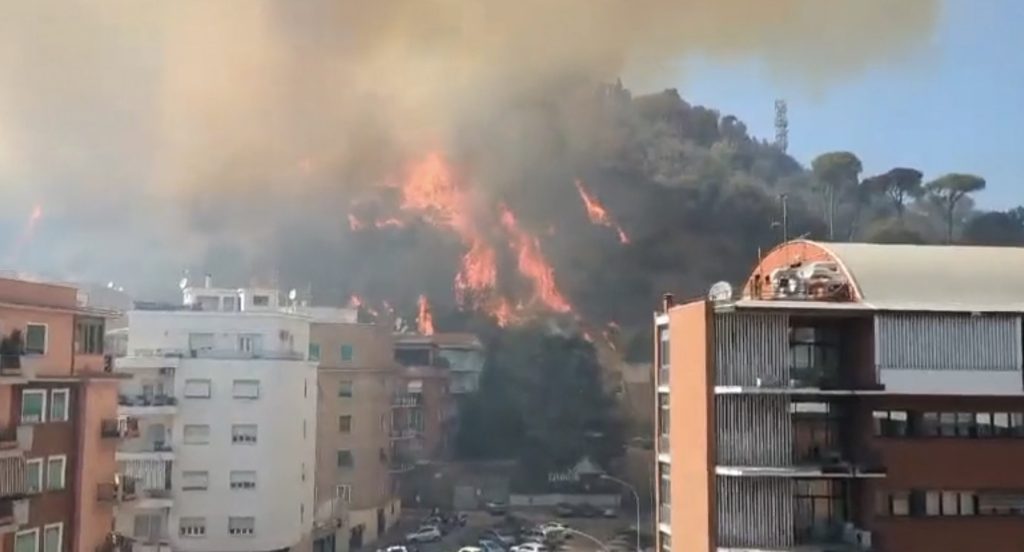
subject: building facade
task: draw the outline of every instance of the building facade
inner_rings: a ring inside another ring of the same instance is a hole
[[[125,356],[117,359],[117,368],[133,376],[120,389],[120,416],[139,420],[137,436],[124,441],[116,454],[121,473],[136,482],[137,499],[121,505],[117,517],[117,532],[132,538],[134,550],[235,551],[281,550],[309,545],[315,512],[314,492],[317,388],[316,361],[309,361],[309,318],[281,308],[274,290],[185,288],[183,309],[131,310],[127,315]]]
[[[118,430],[116,407],[118,380],[103,352],[104,313],[81,306],[74,287],[0,278],[0,416],[0,552],[46,552],[113,549],[113,510],[123,491],[116,472],[115,451],[122,432]]]
[[[826,244],[794,240],[763,257],[737,300],[719,290],[712,299],[675,306],[669,297],[655,320],[658,541],[661,550],[868,550],[885,552],[1019,550],[1024,538],[1024,474],[1017,467],[1024,458],[1024,339],[1024,249],[1003,248]]]
[[[355,549],[374,542],[399,519],[401,504],[397,497],[393,475],[403,470],[405,466],[392,448],[391,431],[392,411],[396,404],[397,365],[394,360],[394,338],[389,324],[380,325],[357,323],[354,309],[348,318],[320,309],[312,313],[310,359],[319,362],[318,392],[316,481],[317,527],[314,549],[333,552]],[[343,314],[344,309],[334,309]]]

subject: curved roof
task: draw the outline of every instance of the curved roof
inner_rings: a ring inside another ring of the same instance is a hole
[[[881,310],[923,310],[1001,312],[1024,312],[1024,248],[1012,247],[902,245],[850,243],[803,242],[815,245],[828,252],[845,270],[854,283],[863,302]]]

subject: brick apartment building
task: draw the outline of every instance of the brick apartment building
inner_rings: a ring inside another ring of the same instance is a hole
[[[80,307],[76,288],[11,279],[0,279],[0,337],[4,338],[0,359],[0,552],[100,552],[113,549],[113,507],[127,492],[119,483],[115,458],[116,443],[128,428],[117,420],[118,377],[110,371],[109,359],[104,356],[104,313]]]
[[[799,240],[780,245],[758,263],[737,300],[720,288],[707,299],[674,306],[670,296],[655,317],[657,382],[657,517],[659,550],[701,551],[862,550],[894,552],[1021,551],[1024,544],[1024,333],[1024,248],[827,244]]]

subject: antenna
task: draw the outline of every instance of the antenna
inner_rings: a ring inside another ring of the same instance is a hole
[[[774,104],[775,108],[775,145],[781,152],[786,153],[788,146],[788,111],[786,99],[776,99]]]
[[[180,289],[183,290],[187,287],[189,282],[187,277],[184,277],[179,281],[179,285],[178,283]]]

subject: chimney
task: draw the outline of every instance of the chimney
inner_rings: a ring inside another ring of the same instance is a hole
[[[207,288],[212,288],[212,275],[208,273],[207,273],[204,278],[204,287]]]
[[[662,305],[663,311],[667,312],[670,308],[674,306],[675,302],[674,301],[674,295],[671,293],[664,293],[663,298]]]

